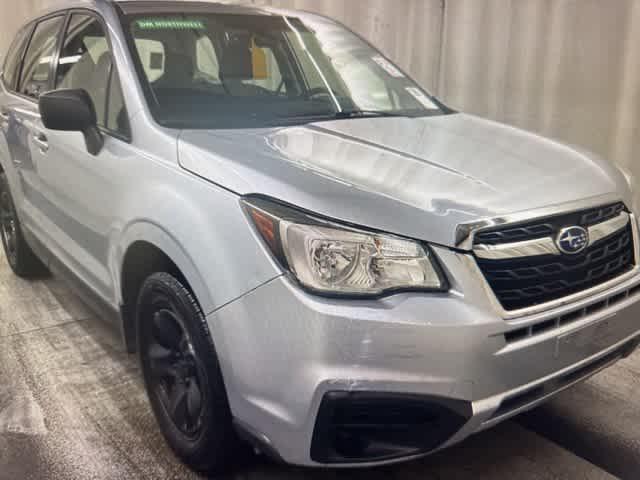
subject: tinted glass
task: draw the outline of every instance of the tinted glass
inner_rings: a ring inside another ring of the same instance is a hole
[[[23,94],[34,98],[38,98],[40,94],[49,88],[50,73],[50,69],[60,30],[62,28],[64,17],[56,17],[42,21],[37,25],[26,53],[21,76],[19,83],[19,92]]]
[[[14,91],[17,80],[23,52],[31,30],[31,28],[24,28],[17,35],[9,50],[3,69],[5,74],[3,74],[5,85],[10,89]]]
[[[93,100],[97,116],[98,124],[109,129],[119,131],[117,117],[124,114],[124,104],[118,77],[115,69],[107,38],[101,24],[94,16],[75,14],[71,18],[65,36],[57,70],[56,88],[85,89]]]
[[[143,81],[147,85],[148,101],[157,120],[164,125],[191,128],[227,128],[299,123],[329,118],[347,118],[365,115],[400,115],[413,116],[442,114],[438,104],[416,84],[380,54],[354,34],[327,19],[303,14],[299,17],[232,14],[190,14],[176,12],[150,15],[129,15],[124,28],[131,33]]]

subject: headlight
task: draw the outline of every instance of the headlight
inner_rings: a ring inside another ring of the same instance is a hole
[[[259,233],[274,255],[286,269],[290,271],[303,286],[318,293],[345,295],[369,295],[376,296],[386,292],[402,290],[419,290],[442,291],[447,288],[447,283],[430,249],[420,243],[390,235],[367,232],[319,219],[266,200],[251,198],[243,201],[245,208]]]

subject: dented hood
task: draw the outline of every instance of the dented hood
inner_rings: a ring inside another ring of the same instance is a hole
[[[391,117],[338,120],[284,128],[234,130],[190,130],[182,132],[179,142],[179,158],[183,168],[239,194],[263,194],[317,213],[347,222],[453,247],[456,241],[456,227],[460,224],[595,197],[612,195],[628,201],[628,186],[623,176],[609,163],[565,145],[525,131],[465,114],[443,116],[418,118]]]

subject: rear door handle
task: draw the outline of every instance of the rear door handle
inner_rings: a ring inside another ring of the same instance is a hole
[[[49,149],[49,147],[48,140],[45,134],[41,132],[37,132],[39,133],[34,133],[33,138],[34,143],[37,145],[41,152],[42,153],[46,153]]]

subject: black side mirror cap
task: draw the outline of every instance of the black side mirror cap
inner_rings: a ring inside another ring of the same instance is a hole
[[[93,155],[98,155],[104,144],[104,139],[98,128],[95,107],[89,94],[83,89],[61,89],[43,93],[39,98],[39,109],[44,127],[51,130],[83,132],[88,152]]]

